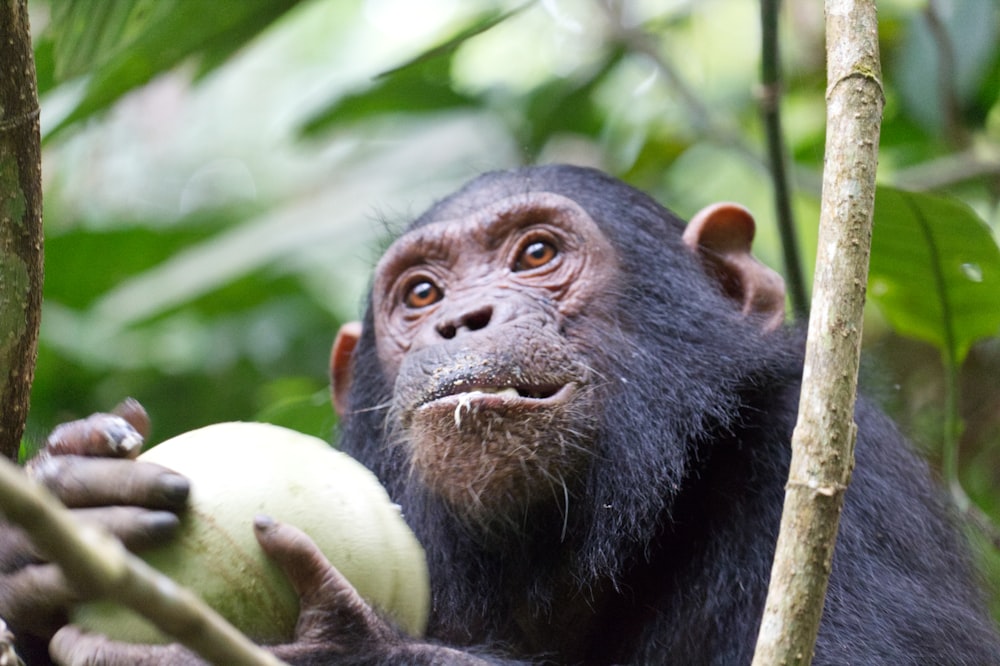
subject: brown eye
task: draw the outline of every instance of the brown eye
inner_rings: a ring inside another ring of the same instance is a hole
[[[557,251],[554,245],[546,241],[534,241],[525,246],[518,258],[514,266],[514,271],[526,271],[538,268],[552,261],[557,255]]]
[[[426,307],[440,300],[443,294],[440,288],[433,283],[427,280],[419,280],[410,287],[407,292],[404,301],[407,307],[416,309]]]

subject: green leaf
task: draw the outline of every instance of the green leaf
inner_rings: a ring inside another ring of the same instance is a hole
[[[529,2],[506,12],[488,12],[477,17],[464,27],[442,42],[426,50],[403,64],[379,74],[376,78],[386,78],[403,70],[428,61],[446,56],[450,57],[464,42],[492,28],[519,13],[533,2]]]
[[[996,60],[1000,43],[1000,13],[996,2],[953,0],[942,0],[933,4],[940,35],[936,38],[926,11],[911,13],[899,51],[892,60],[896,81],[906,112],[926,128],[937,132],[947,130],[946,101],[943,91],[945,85],[950,86],[956,101],[963,109],[973,102],[982,81],[989,73],[991,64]],[[942,56],[942,46],[950,51],[946,60]]]
[[[906,192],[880,186],[876,195],[870,276],[870,295],[898,333],[934,344],[949,362],[961,364],[973,342],[1000,333],[1000,249],[986,224],[964,203],[935,195]]]
[[[176,8],[177,0],[116,0],[112,2],[90,2],[83,0],[58,0],[53,2],[51,22],[47,32],[53,36],[55,67],[55,76],[58,81],[65,81],[83,74],[107,62],[130,47],[134,41],[142,35],[149,26],[164,18]]]
[[[106,108],[127,92],[150,81],[153,77],[196,55],[203,58],[200,74],[217,65],[295,5],[300,0],[242,0],[238,2],[206,2],[202,0],[120,0],[108,3],[94,3],[89,0],[66,0],[58,6],[59,21],[54,21],[52,41],[56,44],[55,69],[57,79],[90,70],[91,76],[83,97],[74,109],[45,138],[51,138],[72,124]]]
[[[241,225],[251,212],[244,206],[195,212],[183,218],[174,218],[168,223],[163,220],[147,220],[109,215],[100,216],[100,226],[85,216],[79,216],[75,223],[64,228],[52,225],[47,227],[45,242],[46,264],[45,299],[53,299],[73,309],[84,309],[92,306],[96,301],[142,275],[153,267]],[[46,209],[47,221],[54,219],[72,219],[76,214],[53,205]]]
[[[479,99],[454,91],[451,80],[451,64],[455,51],[468,40],[496,26],[522,10],[527,4],[507,12],[487,12],[476,17],[442,41],[396,67],[378,74],[371,85],[364,90],[338,98],[307,120],[300,129],[302,136],[314,137],[339,126],[353,123],[378,115],[397,113],[415,114],[479,106]]]
[[[44,35],[34,40],[34,53],[37,83],[39,96],[43,95],[57,85],[55,74],[55,44],[51,38]]]
[[[596,136],[605,126],[606,114],[594,100],[594,91],[622,59],[623,51],[613,50],[596,66],[573,77],[554,79],[538,87],[530,93],[520,130],[522,142],[531,158],[536,157],[549,139],[558,133],[574,133],[591,137]]]
[[[451,85],[450,72],[451,60],[449,56],[426,60],[412,66],[396,70],[379,78],[374,85],[361,92],[344,96],[306,121],[300,131],[304,136],[314,137],[339,126],[355,123],[382,114],[402,113],[413,115],[423,112],[435,112],[458,108],[478,106],[475,98],[456,92]]]

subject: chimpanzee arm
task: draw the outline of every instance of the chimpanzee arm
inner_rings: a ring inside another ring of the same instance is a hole
[[[285,571],[300,598],[300,611],[295,643],[268,648],[279,658],[291,664],[372,666],[404,664],[433,666],[438,665],[468,666],[518,663],[422,642],[406,635],[369,605],[325,557],[309,537],[297,528],[260,516],[253,526],[262,548]],[[167,646],[135,645],[115,642],[101,635],[84,633],[71,625],[59,631],[52,641],[51,650],[56,662],[65,666],[142,666],[147,665],[192,666],[204,663],[195,655],[176,644]]]

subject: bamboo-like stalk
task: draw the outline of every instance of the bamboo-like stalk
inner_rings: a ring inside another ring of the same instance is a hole
[[[852,470],[856,425],[853,419],[870,248],[879,136],[884,99],[881,81],[875,0],[826,0],[827,72],[828,76],[826,149],[818,251],[798,420],[793,436],[793,451],[783,513],[769,590],[753,662],[754,666],[810,664],[831,567],[840,513]]]

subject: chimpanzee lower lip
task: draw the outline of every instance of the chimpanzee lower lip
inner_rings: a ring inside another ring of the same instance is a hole
[[[506,403],[519,403],[525,405],[535,404],[542,405],[562,402],[569,398],[576,386],[573,382],[561,385],[513,386],[477,386],[473,385],[461,386],[462,390],[431,398],[418,407],[422,409],[434,405],[445,405],[482,403],[487,404],[493,403],[499,405]]]

